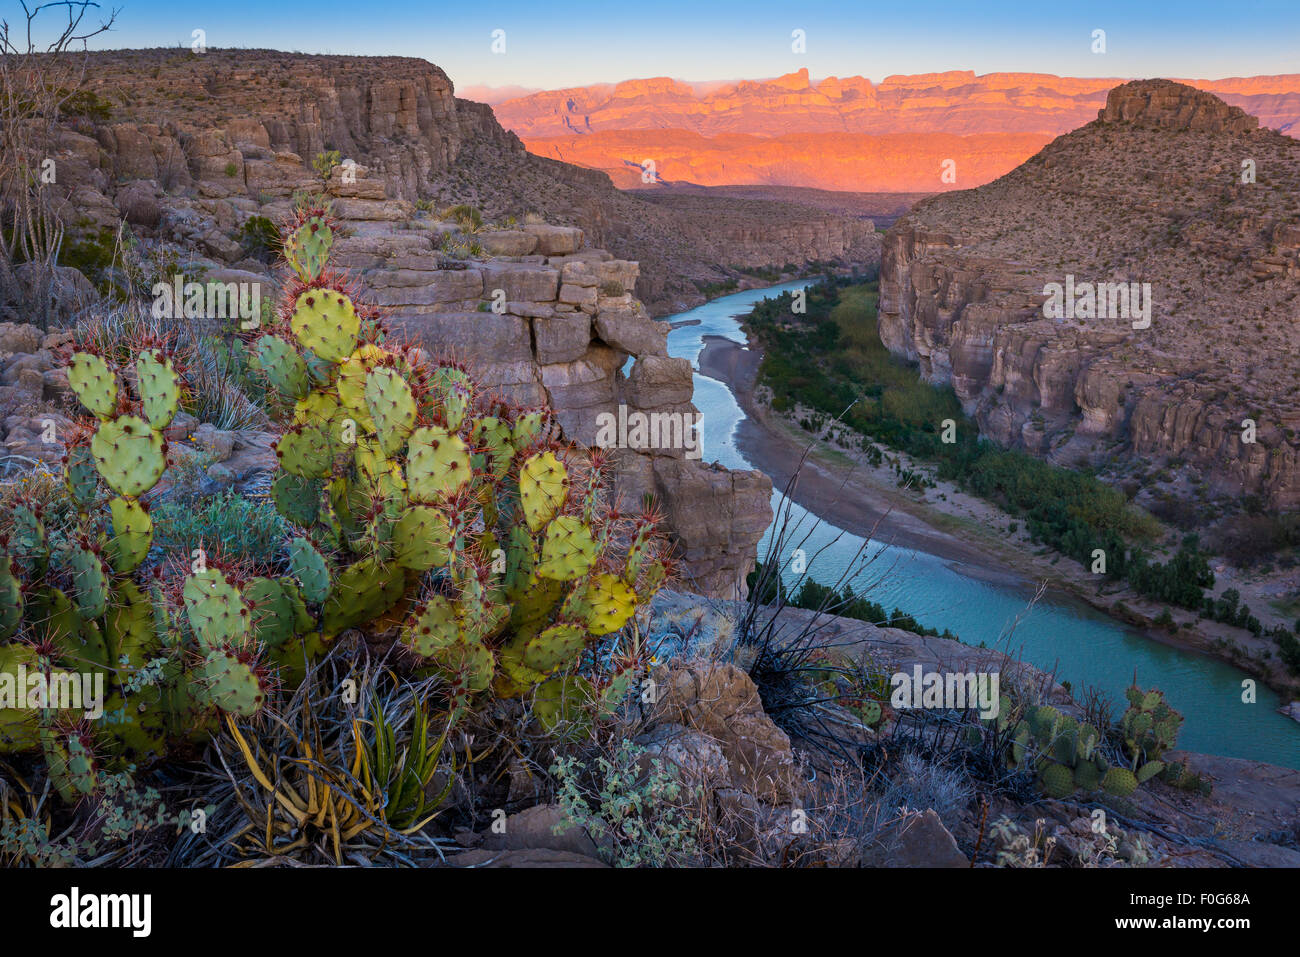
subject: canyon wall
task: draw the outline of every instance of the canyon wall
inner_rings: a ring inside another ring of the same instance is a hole
[[[539,92],[498,102],[494,108],[503,125],[517,133],[532,152],[606,171],[621,188],[643,189],[657,184],[642,177],[642,164],[653,159],[659,181],[713,185],[747,183],[862,191],[944,191],[981,185],[1012,169],[1058,135],[1083,126],[1095,117],[1109,90],[1125,82],[1122,78],[1073,78],[1045,74],[997,73],[977,76],[971,71],[892,76],[877,84],[861,76],[812,80],[805,69],[779,77],[728,84],[697,85],[661,78]],[[1300,75],[1186,81],[1260,118],[1264,126],[1300,136]]]
[[[1300,342],[1300,145],[1210,95],[1169,81],[1144,81],[1115,88],[1094,123],[1060,138],[1023,166],[985,187],[924,199],[888,231],[882,255],[879,335],[892,352],[917,363],[925,380],[951,386],[984,435],[1068,465],[1090,464],[1149,503],[1168,493],[1222,506],[1256,494],[1278,508],[1300,505],[1300,401],[1294,376],[1294,357]],[[1050,284],[1073,285],[1082,297],[1085,283],[1114,283],[1149,291],[1149,320],[1082,305],[1065,315],[1044,314]]]
[[[154,49],[90,55],[88,77],[108,116],[73,118],[61,131],[57,161],[60,210],[73,244],[111,242],[124,219],[144,255],[212,281],[256,283],[272,296],[280,278],[247,244],[254,216],[284,222],[299,192],[326,193],[340,227],[334,257],[383,308],[393,334],[467,363],[485,388],[520,404],[552,406],[566,438],[590,447],[601,412],[693,413],[691,366],[666,355],[666,325],[653,319],[637,293],[647,289],[666,307],[701,296],[691,277],[719,278],[715,262],[768,266],[879,253],[871,223],[781,204],[715,203],[705,210],[664,208],[621,195],[602,174],[529,155],[484,105],[457,99],[446,75],[431,63],[407,58],[315,57],[264,51],[208,51],[201,56]],[[771,520],[771,481],[759,472],[736,472],[688,458],[681,446],[611,450],[611,474],[625,508],[635,510],[654,495],[678,548],[681,583],[705,595],[742,596],[760,536]],[[435,210],[458,202],[480,206],[485,223],[477,228],[440,219]],[[44,370],[35,369],[18,400],[28,404],[49,399]],[[311,161],[327,149],[354,163],[320,175]],[[0,321],[23,322],[0,288]],[[64,278],[84,305],[86,284],[74,268]]]

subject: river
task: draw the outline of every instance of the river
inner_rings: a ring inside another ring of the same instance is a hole
[[[1158,643],[1067,594],[1050,591],[1026,613],[1035,589],[1034,583],[1001,576],[995,581],[962,568],[962,564],[917,550],[873,543],[867,546],[875,560],[854,581],[855,590],[888,608],[899,607],[926,626],[951,629],[964,643],[996,647],[1070,682],[1076,692],[1086,686],[1099,688],[1119,704],[1136,671],[1138,686],[1162,688],[1169,702],[1186,716],[1178,746],[1191,750],[1300,768],[1300,725],[1276,712],[1281,702],[1275,693],[1256,681],[1256,703],[1242,703],[1244,672],[1204,655]],[[702,413],[703,459],[734,468],[754,468],[737,449],[732,437],[744,414],[726,385],[699,373],[698,360],[705,336],[714,335],[746,343],[738,321],[759,300],[808,285],[798,282],[726,296],[665,320],[670,322],[699,321],[673,330],[668,337],[669,354],[690,359],[696,369],[694,401]],[[832,585],[852,563],[864,540],[822,521],[802,547],[808,555],[817,555],[809,573],[819,581]],[[801,524],[800,540],[819,520],[791,502],[790,515]],[[781,493],[773,491],[773,510],[779,514]],[[767,555],[768,537],[759,546],[760,559]],[[1006,632],[1023,615],[1009,639]]]

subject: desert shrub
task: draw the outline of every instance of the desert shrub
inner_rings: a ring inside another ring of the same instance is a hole
[[[932,809],[950,826],[955,822],[959,814],[972,800],[973,790],[963,770],[934,763],[915,753],[905,753],[885,788],[882,801],[885,807],[891,809],[904,807],[916,810]]]
[[[484,225],[483,213],[474,206],[467,204],[458,204],[444,211],[442,215],[442,219],[453,222],[464,232],[476,232],[482,229]]]
[[[269,218],[259,215],[252,215],[242,224],[238,232],[238,238],[245,255],[267,262],[280,254],[281,243],[279,230]]]
[[[273,566],[282,549],[290,529],[271,502],[246,498],[231,489],[200,503],[168,502],[153,508],[154,544],[166,553],[188,555],[200,547],[221,555],[227,560],[240,560]]]
[[[312,160],[312,168],[322,180],[328,180],[333,169],[341,163],[341,151],[331,149],[318,153]]]
[[[593,765],[585,765],[573,756],[561,756],[549,770],[558,782],[558,800],[568,823],[556,826],[560,832],[570,826],[584,826],[609,863],[617,867],[657,867],[689,864],[697,855],[700,823],[691,806],[698,798],[694,790],[684,786],[676,775],[655,758],[644,771],[639,760],[645,749],[623,738],[608,756],[598,755]]]

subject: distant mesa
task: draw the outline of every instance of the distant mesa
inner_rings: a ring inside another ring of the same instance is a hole
[[[803,69],[774,78],[703,84],[662,77],[538,92],[494,103],[500,124],[516,133],[532,153],[608,172],[622,188],[654,188],[625,165],[654,157],[660,181],[707,185],[758,184],[872,192],[948,191],[982,185],[1011,170],[1059,135],[1083,126],[1108,109],[1110,91],[1131,85],[1123,78],[1061,77],[1049,74],[949,72],[890,76],[877,84],[861,76],[814,79]],[[1192,124],[1257,123],[1288,135],[1300,135],[1300,75],[1287,75],[1188,81],[1184,85],[1207,94],[1220,108],[1200,102],[1180,106],[1193,112]],[[1183,123],[1183,116],[1168,113],[1167,92],[1152,87],[1147,101],[1135,102],[1130,91],[1107,117],[1153,123]],[[956,166],[955,182],[940,179],[940,165],[949,158]],[[1235,119],[1219,109],[1236,109]]]

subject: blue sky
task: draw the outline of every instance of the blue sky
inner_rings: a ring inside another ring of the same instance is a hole
[[[1197,78],[1300,72],[1300,0],[1228,0],[1149,3],[1137,0],[1086,3],[911,0],[832,2],[625,0],[447,2],[299,0],[178,3],[173,0],[117,0],[121,7],[117,28],[98,47],[189,46],[194,28],[204,29],[211,47],[262,47],[318,53],[411,55],[443,66],[458,87],[515,85],[549,88],[663,75],[700,81],[772,76],[806,67],[814,77],[864,75],[877,81],[890,74],[951,70],[1043,72],[1087,76],[1173,76]],[[1106,54],[1090,50],[1093,29],[1106,30]],[[791,51],[791,32],[805,30],[807,53]],[[505,53],[492,53],[492,31],[505,30]],[[12,20],[13,0],[0,0],[0,8]]]

